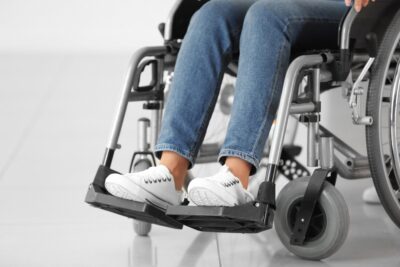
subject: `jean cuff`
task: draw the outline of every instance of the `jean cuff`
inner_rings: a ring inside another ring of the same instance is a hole
[[[194,159],[190,152],[183,149],[173,144],[161,143],[163,144],[159,144],[155,145],[154,150],[155,155],[160,161],[163,150],[164,151],[172,151],[187,159],[189,161],[189,165],[188,169],[190,169],[193,167],[194,163]]]
[[[252,154],[233,149],[222,149],[219,154],[218,158],[218,162],[223,165],[225,163],[226,157],[231,156],[240,158],[246,161],[252,165],[251,167],[250,176],[256,174],[257,170],[259,167],[259,160],[253,155]]]

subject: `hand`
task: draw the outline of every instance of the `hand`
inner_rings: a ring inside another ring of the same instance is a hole
[[[360,12],[362,8],[367,6],[369,4],[370,0],[346,0],[345,1],[346,6],[351,6],[352,2],[354,2],[354,6],[356,11],[359,12]],[[375,0],[371,0],[373,2],[375,2]]]

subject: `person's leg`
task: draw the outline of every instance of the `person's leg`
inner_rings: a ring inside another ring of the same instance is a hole
[[[193,165],[203,139],[218,96],[221,83],[227,64],[231,58],[234,51],[238,51],[240,34],[246,12],[255,0],[211,0],[202,7],[192,18],[177,58],[171,90],[167,100],[160,133],[154,151],[161,164],[141,172],[123,175],[114,174],[107,177],[105,185],[109,193],[119,197],[139,201],[145,201],[164,208],[168,205],[179,205],[179,192],[183,186],[186,173]]]
[[[289,64],[292,47],[299,47],[306,49],[328,48],[337,45],[337,34],[340,21],[347,9],[342,1],[322,0],[260,0],[251,6],[246,15],[240,39],[240,51],[239,66],[231,117],[229,124],[225,141],[219,155],[219,162],[227,165],[233,173],[239,173],[242,169],[242,176],[238,177],[243,187],[247,186],[249,177],[257,171],[272,122],[278,107],[285,74]],[[207,181],[202,180],[192,181],[189,193],[198,201],[197,205],[234,205],[242,203],[234,199],[230,202],[224,201],[232,195],[238,195],[237,199],[245,200],[242,191],[231,183],[221,183],[215,182],[211,179]],[[250,166],[243,168],[242,164],[236,164],[232,159],[232,156],[247,162]]]
[[[226,66],[231,58],[233,53],[238,51],[240,33],[246,12],[256,0],[212,0],[207,3],[193,16],[187,33],[184,39],[177,59],[172,86],[166,105],[160,133],[155,149],[156,157],[160,159],[160,163],[168,167],[174,175],[177,188],[181,188],[188,169],[192,168],[197,154],[202,143],[219,94],[220,87]]]
[[[260,0],[250,8],[246,16],[241,37],[239,65],[232,114],[225,141],[219,156],[219,162],[229,164],[227,157],[234,156],[247,161],[251,164],[251,169],[248,175],[255,174],[260,162],[268,134],[279,103],[285,73],[289,63],[292,45],[306,49],[328,48],[337,43],[337,31],[341,19],[347,9],[342,1],[318,0]],[[235,169],[234,163],[230,168]],[[247,184],[246,180],[242,183]]]

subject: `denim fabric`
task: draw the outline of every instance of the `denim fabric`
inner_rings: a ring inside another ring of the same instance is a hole
[[[222,165],[228,156],[240,157],[250,163],[252,167],[250,175],[256,174],[271,125],[278,107],[285,74],[293,54],[297,51],[336,47],[339,23],[347,9],[344,4],[344,0],[210,0],[192,18],[177,59],[172,86],[166,105],[160,133],[155,149],[156,158],[161,158],[162,150],[175,151],[190,161],[189,170],[194,164],[217,100],[223,75],[227,65],[235,55],[240,55],[233,107],[224,143],[219,154],[218,160]]]

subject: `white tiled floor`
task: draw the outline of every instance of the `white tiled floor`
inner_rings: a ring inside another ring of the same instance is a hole
[[[351,214],[350,234],[345,244],[337,254],[322,262],[307,262],[294,257],[282,246],[273,230],[256,235],[242,235],[201,233],[187,228],[177,231],[154,226],[149,238],[136,237],[133,233],[131,220],[89,207],[83,200],[88,186],[102,157],[128,59],[125,55],[92,56],[63,55],[0,55],[0,163],[0,266],[201,266],[392,266],[400,266],[400,232],[388,218],[381,207],[364,205],[361,200],[362,190],[370,185],[370,181],[340,181],[339,186],[348,203]],[[135,124],[126,123],[120,139],[124,149],[116,156],[115,168],[122,171],[127,169],[129,156],[136,141]],[[134,122],[142,113],[129,109],[126,122]]]

